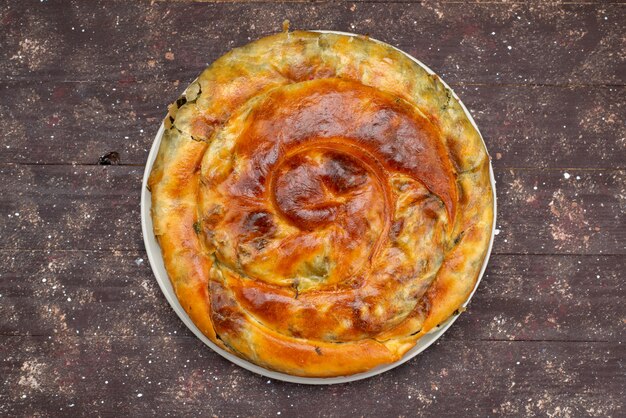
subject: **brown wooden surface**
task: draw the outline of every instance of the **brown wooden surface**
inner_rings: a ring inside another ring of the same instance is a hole
[[[626,5],[615,2],[402,2],[275,3],[269,2],[33,1],[9,0],[0,5],[0,237],[0,416],[501,416],[625,416],[626,313],[624,275],[626,268]],[[366,381],[336,386],[314,387],[283,383],[256,376],[222,359],[193,336],[171,310],[151,273],[141,237],[139,199],[143,166],[166,105],[210,62],[229,49],[279,29],[285,17],[297,28],[322,28],[367,33],[415,55],[448,81],[475,116],[492,156],[498,186],[498,233],[486,276],[467,310],[437,344],[401,367]],[[111,152],[119,153],[118,165],[99,166],[100,157]]]

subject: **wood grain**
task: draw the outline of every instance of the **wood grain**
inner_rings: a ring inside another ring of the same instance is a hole
[[[626,76],[624,2],[579,0],[564,2],[452,1],[265,2],[12,0],[0,4],[0,221],[0,416],[501,416],[625,416],[626,311],[624,281],[626,242]],[[452,86],[474,115],[493,158],[498,190],[498,233],[486,275],[469,307],[438,343],[402,367],[368,380],[339,386],[317,387],[287,384],[258,377],[224,360],[196,339],[169,307],[150,271],[141,235],[139,201],[143,166],[165,108],[200,71],[229,49],[278,30],[285,18],[297,29],[319,28],[365,33],[405,50],[431,67]],[[101,155],[118,152],[120,165],[97,166]]]
[[[436,2],[444,5],[458,3],[483,3],[490,4],[495,3],[512,4],[525,2],[518,0],[440,0]],[[150,0],[154,2],[167,2],[190,3],[232,3],[236,2],[240,3],[253,2],[261,2],[258,0],[220,0],[216,1],[212,0]],[[369,3],[375,2],[382,3],[395,3],[418,4],[427,2],[430,0],[395,0],[391,1],[383,0],[338,0],[341,2],[345,2],[350,4]],[[602,4],[613,3],[620,4],[620,1],[600,0],[567,0],[569,1],[558,0],[553,3],[584,4],[597,3]],[[312,3],[324,3],[324,0],[284,0],[288,3]],[[266,0],[263,2],[271,2],[271,0]]]
[[[5,360],[0,365],[6,388],[0,395],[0,412],[4,415],[49,415],[182,416],[202,414],[208,416],[381,416],[412,415],[440,417],[456,415],[461,410],[464,416],[522,415],[621,416],[624,410],[626,379],[622,369],[626,348],[618,343],[511,342],[453,341],[444,336],[435,346],[391,373],[351,384],[315,387],[277,382],[254,375],[228,362],[209,350],[195,337],[77,337],[9,337],[0,341],[0,349]]]
[[[109,82],[75,83],[47,82],[43,83],[17,82],[4,83],[4,94],[0,96],[0,123],[6,127],[6,138],[0,150],[0,162],[32,164],[96,164],[101,156],[112,151],[120,153],[120,164],[144,164],[158,126],[166,111],[166,106],[175,100],[190,80],[185,80],[179,83],[167,82],[133,83],[123,86]],[[626,87],[601,87],[475,86],[455,85],[454,89],[471,111],[485,138],[496,169],[518,167],[539,168],[625,168],[626,136]],[[33,98],[21,101],[15,98]]]
[[[0,317],[6,318],[0,325],[0,335],[67,336],[155,336],[192,335],[169,307],[152,274],[145,252],[140,251],[0,251],[1,296]],[[463,313],[448,333],[450,339],[459,341],[488,340],[612,341],[617,342],[626,340],[626,331],[623,321],[626,316],[626,306],[620,303],[626,296],[622,273],[626,268],[626,261],[620,256],[530,256],[494,255],[490,261],[488,270],[467,311]]]
[[[594,85],[624,85],[626,78],[625,63],[622,55],[624,6],[620,4],[559,4],[541,1],[528,8],[524,4],[480,3],[441,4],[433,1],[421,4],[387,3],[190,3],[103,1],[26,0],[7,2],[0,6],[0,42],[8,58],[0,62],[0,80],[114,81],[124,85],[138,81],[191,80],[212,61],[233,47],[242,45],[263,35],[279,31],[284,19],[290,19],[293,28],[342,30],[366,34],[394,45],[417,57],[450,83]]]
[[[2,165],[0,169],[0,194],[7,197],[0,202],[0,227],[4,232],[3,249],[30,249],[133,250],[144,249],[140,228],[140,211],[139,196],[143,167],[126,166]],[[625,171],[605,170],[515,170],[496,171],[498,198],[498,234],[494,247],[494,253],[549,254],[626,254],[626,226],[622,217],[626,197],[624,193],[626,175]]]

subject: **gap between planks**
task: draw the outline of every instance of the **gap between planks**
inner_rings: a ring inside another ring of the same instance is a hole
[[[56,249],[52,248],[46,249],[9,248],[0,248],[0,253],[23,252],[37,252],[52,253],[57,252],[70,253],[74,252],[85,253],[133,253],[146,255],[147,251],[144,249],[120,249],[116,248],[92,249]],[[531,257],[616,257],[624,257],[624,254],[604,253],[593,254],[589,253],[520,253],[502,252],[492,252],[490,258],[498,256]]]
[[[201,341],[196,335],[180,335],[176,334],[168,335],[132,335],[100,334],[101,335],[92,334],[0,334],[0,338],[28,338],[52,340],[55,339],[61,339],[70,336],[73,338],[86,339],[113,338],[121,340],[126,339],[179,339],[183,340],[188,339],[196,339],[201,342]],[[554,339],[460,339],[448,338],[444,341],[461,342],[476,342],[499,343],[558,343],[581,344],[616,344],[616,341],[602,340],[578,340],[568,339],[564,340]]]
[[[329,1],[323,0],[246,0],[144,0],[144,2],[157,3],[209,3],[246,4],[264,4],[287,3],[333,4],[343,4],[347,3],[364,4],[379,4],[383,3],[388,4],[423,4],[430,2],[427,0],[393,0],[389,1],[377,0],[334,0]],[[473,1],[469,0],[465,1],[461,0],[441,0],[437,3],[444,4],[460,4],[483,5],[527,5],[528,1],[508,1],[504,0],[498,1],[481,1],[477,0]],[[622,2],[569,1],[561,2],[553,1],[553,3],[560,5],[595,5],[599,6],[612,5],[622,5]]]
[[[458,87],[509,87],[532,88],[539,88],[543,87],[552,88],[625,88],[626,84],[596,83],[517,83],[495,83],[465,82],[461,81],[447,83],[453,90]],[[119,81],[115,79],[109,79],[73,80],[63,79],[59,80],[52,78],[39,79],[35,80],[27,78],[13,78],[9,79],[0,79],[0,84],[14,84],[18,83],[31,84],[42,84],[46,83],[65,84],[117,84]],[[123,83],[127,85],[165,83],[171,83],[182,82],[178,79],[163,79],[152,77]],[[450,76],[442,72],[434,72],[443,78]],[[198,70],[198,75],[204,70],[208,66]],[[193,81],[190,79],[189,84]],[[626,8],[626,3],[623,4]]]
[[[520,171],[565,171],[563,170],[590,172],[625,171],[626,167],[532,167],[528,166],[524,167],[494,167],[494,173],[507,170]],[[53,167],[58,166],[65,167],[69,166],[74,167],[105,167],[109,168],[120,167],[145,167],[145,164],[133,163],[128,163],[110,164],[106,165],[95,163],[77,163],[73,162],[61,163],[37,163],[5,162],[0,162],[0,167],[5,166],[11,167],[34,166],[42,167],[49,166]]]

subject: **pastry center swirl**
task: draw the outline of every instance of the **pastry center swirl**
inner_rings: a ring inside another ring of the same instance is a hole
[[[225,284],[239,304],[258,321],[286,335],[330,341],[348,341],[375,336],[401,323],[415,308],[417,302],[433,280],[443,260],[447,226],[456,201],[452,169],[433,125],[413,107],[391,96],[357,83],[329,79],[311,81],[276,89],[249,102],[216,134],[202,160],[199,205],[203,241],[216,260],[210,277]]]
[[[364,264],[374,256],[373,252],[381,246],[381,239],[385,239],[390,223],[389,217],[393,210],[388,186],[381,163],[373,156],[345,138],[316,138],[302,144],[287,152],[285,159],[276,166],[272,172],[270,195],[278,214],[301,231],[310,232],[321,229],[334,238],[329,244],[336,251],[357,246],[356,241],[366,239],[364,247],[368,249],[359,253],[357,259],[352,260],[353,272],[363,270]],[[374,218],[364,218],[362,214],[369,212],[374,214]]]
[[[280,213],[293,224],[304,230],[312,230],[340,220],[345,220],[345,215],[350,212],[350,197],[366,194],[372,196],[368,191],[373,185],[368,180],[369,171],[365,168],[361,162],[348,154],[335,151],[316,148],[306,149],[288,157],[286,161],[276,168],[271,193],[274,201]]]

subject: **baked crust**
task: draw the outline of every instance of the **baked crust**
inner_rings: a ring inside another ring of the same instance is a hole
[[[489,174],[489,160],[481,138],[450,91],[440,81],[393,47],[361,37],[305,32],[283,32],[237,48],[217,60],[189,86],[182,97],[170,107],[165,121],[166,129],[148,183],[152,196],[152,215],[155,234],[161,246],[165,266],[180,303],[198,328],[217,345],[260,366],[294,375],[323,377],[354,374],[400,359],[419,338],[455,313],[473,291],[489,244],[493,219],[493,197]]]

